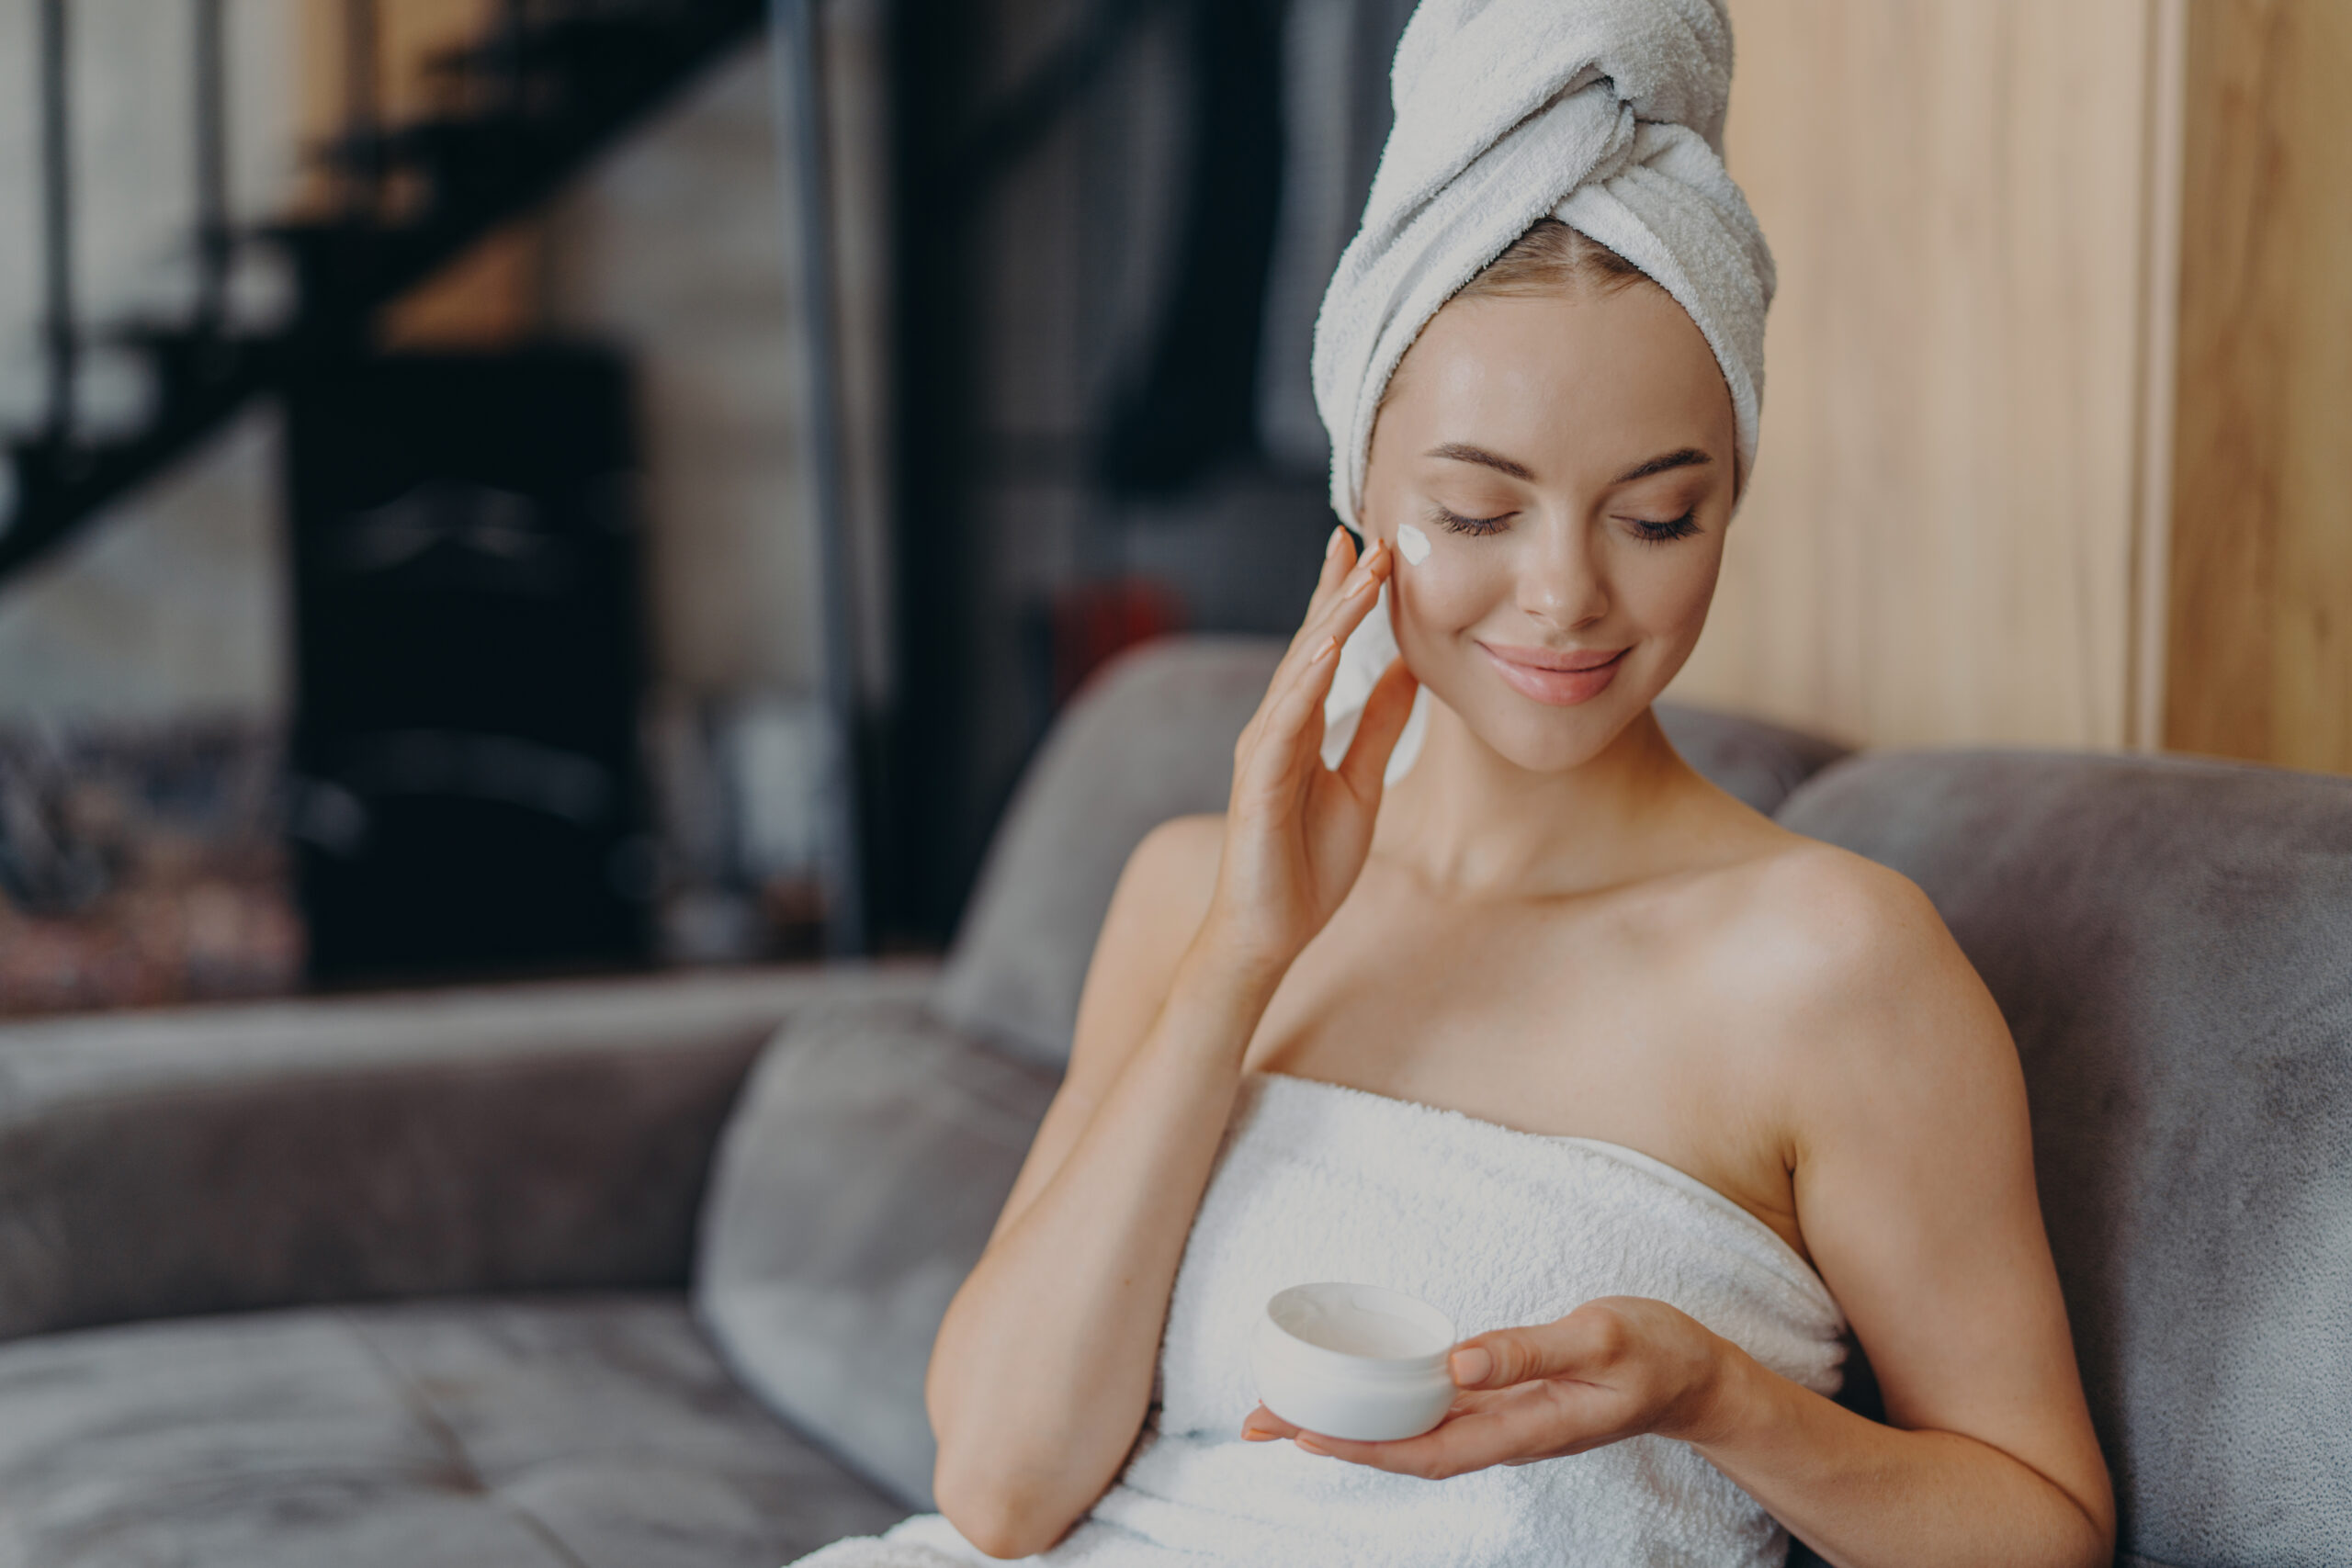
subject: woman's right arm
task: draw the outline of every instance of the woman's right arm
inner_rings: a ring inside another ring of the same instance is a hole
[[[1321,713],[1340,644],[1371,609],[1389,558],[1377,543],[1361,563],[1337,535],[1313,603],[1257,714],[1236,747],[1235,784],[1211,874],[1207,822],[1173,823],[1144,841],[1123,876],[1090,970],[1069,1068],[984,1255],[951,1305],[933,1353],[926,1394],[940,1449],[933,1486],[941,1509],[974,1546],[997,1557],[1026,1556],[1057,1541],[1116,1477],[1147,1416],[1159,1339],[1174,1277],[1238,1090],[1247,1047],[1283,974],[1351,887],[1368,851],[1386,758],[1411,706],[1412,682],[1398,665],[1376,687],[1347,758],[1336,772],[1320,765]]]

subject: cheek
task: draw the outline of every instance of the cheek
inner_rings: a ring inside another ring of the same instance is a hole
[[[1428,530],[1429,552],[1419,564],[1406,564],[1400,557],[1393,588],[1400,644],[1410,649],[1420,639],[1447,637],[1481,619],[1509,590],[1499,551],[1477,549],[1477,543],[1436,530]]]
[[[1694,637],[1704,621],[1714,590],[1722,558],[1722,540],[1720,533],[1664,546],[1630,543],[1616,573],[1620,604],[1634,622],[1657,635],[1685,633]]]

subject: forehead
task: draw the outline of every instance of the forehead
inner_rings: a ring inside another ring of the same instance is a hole
[[[1713,455],[1728,472],[1735,441],[1729,390],[1705,339],[1689,315],[1660,288],[1639,284],[1612,291],[1457,300],[1438,312],[1404,359],[1374,432],[1374,451],[1416,455],[1449,442],[1466,442],[1510,456],[1548,481],[1617,473],[1660,452],[1691,446]]]

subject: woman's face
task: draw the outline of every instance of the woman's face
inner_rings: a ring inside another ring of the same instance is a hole
[[[1735,423],[1728,392],[1715,359],[1693,321],[1660,288],[1638,283],[1606,293],[1458,300],[1437,313],[1405,358],[1374,430],[1362,513],[1366,528],[1396,547],[1403,526],[1417,526],[1430,546],[1419,565],[1402,549],[1391,587],[1396,634],[1408,668],[1487,743],[1521,767],[1547,772],[1572,768],[1595,755],[1657,696],[1687,659],[1704,624],[1735,497]]]

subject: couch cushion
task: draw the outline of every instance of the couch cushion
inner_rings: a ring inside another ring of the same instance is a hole
[[[2125,1551],[2183,1568],[2253,1568],[2352,1561],[2352,780],[2182,760],[2007,754],[1888,755],[1849,761],[1809,782],[1781,813],[1786,826],[1865,853],[1908,874],[1928,893],[1998,1000],[2017,1038],[2030,1084],[2041,1189],[2094,1413],[2117,1477]]]
[[[1848,749],[1816,736],[1759,719],[1673,703],[1658,703],[1655,708],[1662,729],[1679,752],[1698,773],[1758,811],[1772,816],[1804,781],[1848,754]]]
[[[1067,1057],[1084,973],[1119,874],[1134,847],[1155,826],[1179,815],[1222,812],[1229,792],[1232,745],[1262,696],[1284,644],[1266,637],[1181,637],[1148,644],[1107,666],[1072,703],[1025,773],[993,839],[934,1003],[943,1019],[1029,1059],[1057,1067]],[[1668,737],[1696,770],[1760,811],[1771,813],[1800,782],[1845,753],[1833,743],[1772,724],[1676,705],[1659,705],[1658,716]]]
[[[1284,644],[1270,637],[1172,637],[1125,654],[1096,675],[1068,707],[1029,765],[994,836],[949,959],[934,1005],[943,1018],[1013,1053],[1057,1068],[1067,1058],[1079,990],[1115,883],[1132,850],[1153,827],[1178,816],[1223,810],[1229,789],[1233,744],[1262,696]]]
[[[684,1285],[710,1152],[745,1072],[778,1022],[815,998],[929,993],[932,970],[882,968],[741,973],[459,989],[0,1024],[0,1338],[114,1321],[399,1295]]]
[[[430,1303],[339,1312],[308,1311],[150,1324],[21,1340],[0,1350],[0,1561],[39,1565],[158,1563],[212,1568],[459,1564],[476,1568],[771,1568],[838,1536],[879,1529],[904,1513],[776,1424],[734,1386],[693,1327],[677,1295]]]
[[[788,1023],[759,1065],[724,1137],[706,1214],[695,1286],[695,1308],[733,1368],[775,1407],[903,1501],[928,1506],[934,1450],[922,1394],[933,1339],[949,1300],[981,1251],[1057,1082],[1054,1073],[994,1054],[909,1004],[876,1003],[824,1010]]]

